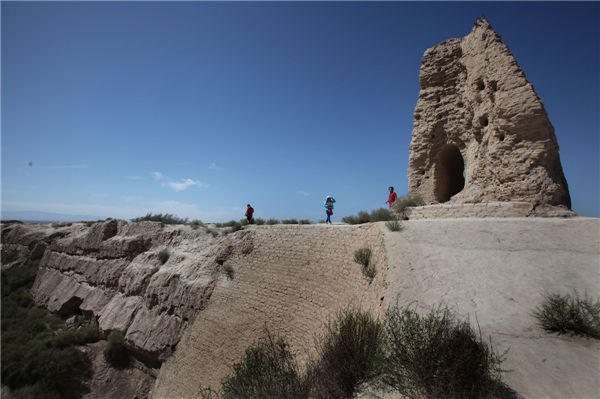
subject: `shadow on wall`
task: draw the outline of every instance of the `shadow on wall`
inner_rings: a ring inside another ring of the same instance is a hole
[[[440,151],[436,157],[435,164],[435,184],[434,193],[436,201],[441,203],[449,201],[451,197],[463,190],[465,183],[464,171],[465,167],[463,158],[458,147],[452,144],[446,144]]]

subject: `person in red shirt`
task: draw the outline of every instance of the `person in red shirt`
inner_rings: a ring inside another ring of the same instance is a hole
[[[252,219],[254,210],[249,203],[248,205],[247,203],[247,209],[245,215],[247,218],[249,224],[253,223],[252,222]]]
[[[389,187],[389,192],[390,192],[388,200],[385,202],[389,204],[390,209],[397,198],[397,194],[394,191],[394,187],[392,186]]]

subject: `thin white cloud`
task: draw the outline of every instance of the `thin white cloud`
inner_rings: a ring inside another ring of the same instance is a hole
[[[208,166],[208,169],[215,170],[220,170],[223,168],[221,167],[215,163],[214,162],[212,163]]]
[[[152,174],[155,180],[160,180],[164,178],[164,176],[161,172],[155,171],[156,172],[152,172]]]
[[[209,185],[205,183],[199,182],[188,178],[184,178],[177,182],[172,182],[162,183],[162,187],[168,187],[178,192],[183,191],[191,187],[196,186],[203,188],[209,187]]]
[[[305,196],[310,196],[310,194],[304,191],[300,190],[299,192],[298,190],[298,194]]]

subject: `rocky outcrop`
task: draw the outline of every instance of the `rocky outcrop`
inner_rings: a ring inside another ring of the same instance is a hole
[[[122,220],[111,220],[92,224],[77,223],[63,226],[14,224],[2,227],[3,248],[15,250],[26,256],[39,259],[39,270],[31,292],[36,303],[62,315],[81,313],[96,320],[102,331],[118,330],[124,332],[127,345],[139,358],[156,367],[173,352],[185,327],[205,306],[214,286],[220,265],[217,261],[219,242],[203,229],[193,230],[188,226],[168,226],[155,222],[128,223]],[[163,265],[159,259],[157,253],[166,247],[171,255]],[[222,239],[235,251],[235,244],[232,237]],[[243,243],[246,231],[237,235]]]
[[[485,19],[478,19],[470,34],[463,38],[447,40],[424,52],[420,74],[420,95],[414,114],[414,128],[411,142],[408,175],[410,192],[422,194],[426,204],[450,202],[451,204],[517,201],[529,203],[542,209],[545,205],[570,207],[570,197],[560,161],[556,137],[543,105],[509,49]]]

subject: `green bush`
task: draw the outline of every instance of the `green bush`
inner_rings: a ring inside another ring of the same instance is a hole
[[[232,227],[240,223],[234,220],[230,220],[230,221],[223,223],[216,223],[215,226],[220,228],[227,227]]]
[[[233,280],[234,276],[234,269],[232,265],[228,262],[225,262],[223,266],[223,272],[227,277],[229,280]]]
[[[370,218],[369,214],[365,211],[359,211],[358,216],[347,216],[342,218],[343,223],[354,224],[359,224],[368,223],[370,219]]]
[[[367,267],[368,267],[371,261],[372,255],[372,250],[369,248],[364,247],[357,249],[354,253],[354,261],[359,264],[366,268]]]
[[[562,295],[555,293],[548,293],[544,295],[544,300],[541,306],[536,308],[534,315],[541,327],[548,331],[563,333],[568,333],[579,334],[596,338],[600,338],[600,300],[596,299],[595,301],[586,295],[581,299],[576,291],[572,294],[566,295]]]
[[[380,375],[383,369],[385,358],[384,353],[385,335],[384,324],[374,318],[370,313],[351,308],[347,308],[337,314],[336,318],[327,324],[325,333],[316,340],[318,358],[310,364],[306,379],[311,391],[311,398],[325,399],[336,398],[351,398],[360,385]]]
[[[421,206],[425,204],[424,200],[420,194],[409,194],[404,197],[398,197],[394,203],[392,207],[393,212],[399,215],[404,215],[404,211],[409,207]]]
[[[409,306],[403,307],[396,305],[388,310],[386,330],[388,337],[387,359],[383,382],[396,390],[405,397],[418,399],[457,398],[487,398],[502,390],[501,375],[501,366],[506,354],[498,355],[482,341],[481,336],[476,336],[468,322],[456,321],[446,307],[439,305],[423,317]]]
[[[265,224],[265,220],[261,218],[256,218],[254,221],[256,225],[263,225]]]
[[[375,276],[377,272],[375,265],[371,264],[370,264],[367,266],[362,268],[363,275],[372,280]]]
[[[1,322],[2,328],[1,341],[1,373],[2,383],[10,388],[14,397],[59,398],[83,391],[82,381],[91,376],[91,363],[84,354],[72,345],[79,345],[79,340],[86,341],[90,339],[86,331],[74,338],[64,331],[56,337],[55,332],[64,327],[64,321],[42,309],[36,307],[29,292],[34,280],[38,265],[31,262],[2,270],[1,309]]]
[[[372,211],[371,212],[369,216],[369,222],[373,222],[386,221],[394,220],[395,218],[389,209],[384,208],[380,208]]]
[[[388,229],[393,232],[401,231],[402,230],[402,226],[400,222],[397,220],[389,220],[391,221],[387,221],[386,224],[385,224]]]
[[[100,336],[98,328],[93,326],[83,326],[77,329],[70,329],[62,331],[55,337],[54,341],[54,345],[59,348],[62,348],[70,346],[81,345],[88,343],[96,342],[99,340]]]
[[[365,211],[360,211],[357,216],[347,216],[341,219],[344,222],[350,224],[362,224],[372,222],[385,221],[394,220],[395,218],[391,212],[387,209],[383,208],[378,208],[380,209],[372,210],[370,214]]]
[[[280,223],[285,224],[298,224],[298,220],[296,219],[285,219]]]
[[[268,225],[271,225],[280,224],[280,221],[277,219],[271,218],[266,221],[267,226]]]
[[[149,213],[144,216],[131,219],[132,222],[151,221],[157,222],[161,222],[165,224],[188,224],[188,218],[183,219],[178,217],[171,214],[155,214]]]
[[[190,221],[190,226],[195,230],[201,227],[205,227],[205,223],[197,219],[196,219],[191,222]]]
[[[266,337],[255,344],[247,348],[242,359],[233,365],[233,375],[224,379],[222,385],[223,399],[240,399],[259,398],[263,399],[306,398],[306,390],[301,380],[296,363],[287,343],[283,338],[275,337],[267,331]]]
[[[1,261],[3,265],[14,261],[18,259],[19,257],[19,252],[14,250],[7,250],[3,249],[0,251]]]
[[[0,223],[3,224],[25,224],[22,221],[18,220],[1,220]]]
[[[300,219],[299,222],[299,224],[304,225],[311,224],[311,221],[308,219]]]
[[[160,251],[157,256],[161,263],[164,264],[167,262],[170,256],[169,250],[165,248]]]
[[[241,223],[235,222],[230,228],[229,232],[232,233],[241,230],[243,227]]]
[[[123,342],[124,342],[124,337],[122,332],[114,330],[116,331],[111,331],[107,337],[108,344],[104,350],[103,355],[106,361],[113,367],[118,369],[122,369],[128,366],[130,359],[129,353]]]

